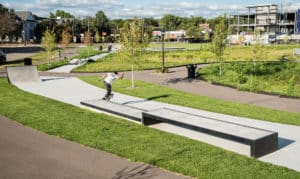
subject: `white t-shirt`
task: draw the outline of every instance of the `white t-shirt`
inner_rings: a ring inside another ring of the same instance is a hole
[[[112,83],[114,80],[119,78],[118,75],[117,75],[114,73],[107,73],[107,75],[105,79],[104,80],[105,82],[111,85],[112,85]]]

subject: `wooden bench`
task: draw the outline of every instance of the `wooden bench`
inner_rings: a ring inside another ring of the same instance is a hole
[[[229,122],[191,114],[169,109],[165,108],[155,110],[151,111],[146,111],[142,112],[142,124],[147,125],[163,122],[184,128],[211,135],[221,138],[245,144],[250,146],[250,155],[253,157],[260,157],[267,154],[277,150],[278,140],[278,133],[276,132],[251,127]]]

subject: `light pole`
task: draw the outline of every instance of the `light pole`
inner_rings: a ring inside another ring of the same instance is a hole
[[[164,59],[165,61],[164,56],[164,34],[165,36],[164,32],[161,32],[162,44],[162,73],[166,72],[165,71],[165,65],[164,62],[165,64]]]
[[[26,34],[26,22],[27,21],[23,20],[23,28],[22,33],[24,42],[24,46],[26,46],[26,37],[27,39]]]

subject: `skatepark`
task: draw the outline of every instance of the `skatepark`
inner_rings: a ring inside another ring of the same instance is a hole
[[[26,66],[18,68],[7,68],[8,79],[12,84],[25,91],[50,98],[90,110],[107,113],[123,117],[124,119],[139,123],[157,129],[198,140],[244,155],[256,157],[259,160],[290,168],[295,170],[300,171],[299,165],[300,159],[299,154],[300,148],[299,139],[299,127],[250,119],[215,113],[158,102],[143,99],[117,93],[116,92],[110,103],[99,99],[105,94],[105,90],[88,84],[74,77],[42,76],[40,77],[35,66]],[[267,138],[266,142],[258,142],[265,143],[258,151],[264,150],[255,154],[255,147],[259,145],[254,142],[265,136],[272,136],[271,138]],[[188,123],[182,122],[181,118],[185,118],[192,122]],[[269,149],[264,148],[269,144],[276,146]],[[19,81],[18,77],[22,73],[23,80]],[[215,121],[209,127],[209,121]]]

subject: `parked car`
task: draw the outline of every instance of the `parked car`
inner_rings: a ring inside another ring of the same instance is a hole
[[[4,52],[2,52],[4,51],[0,49],[0,63],[6,62],[6,56]]]

